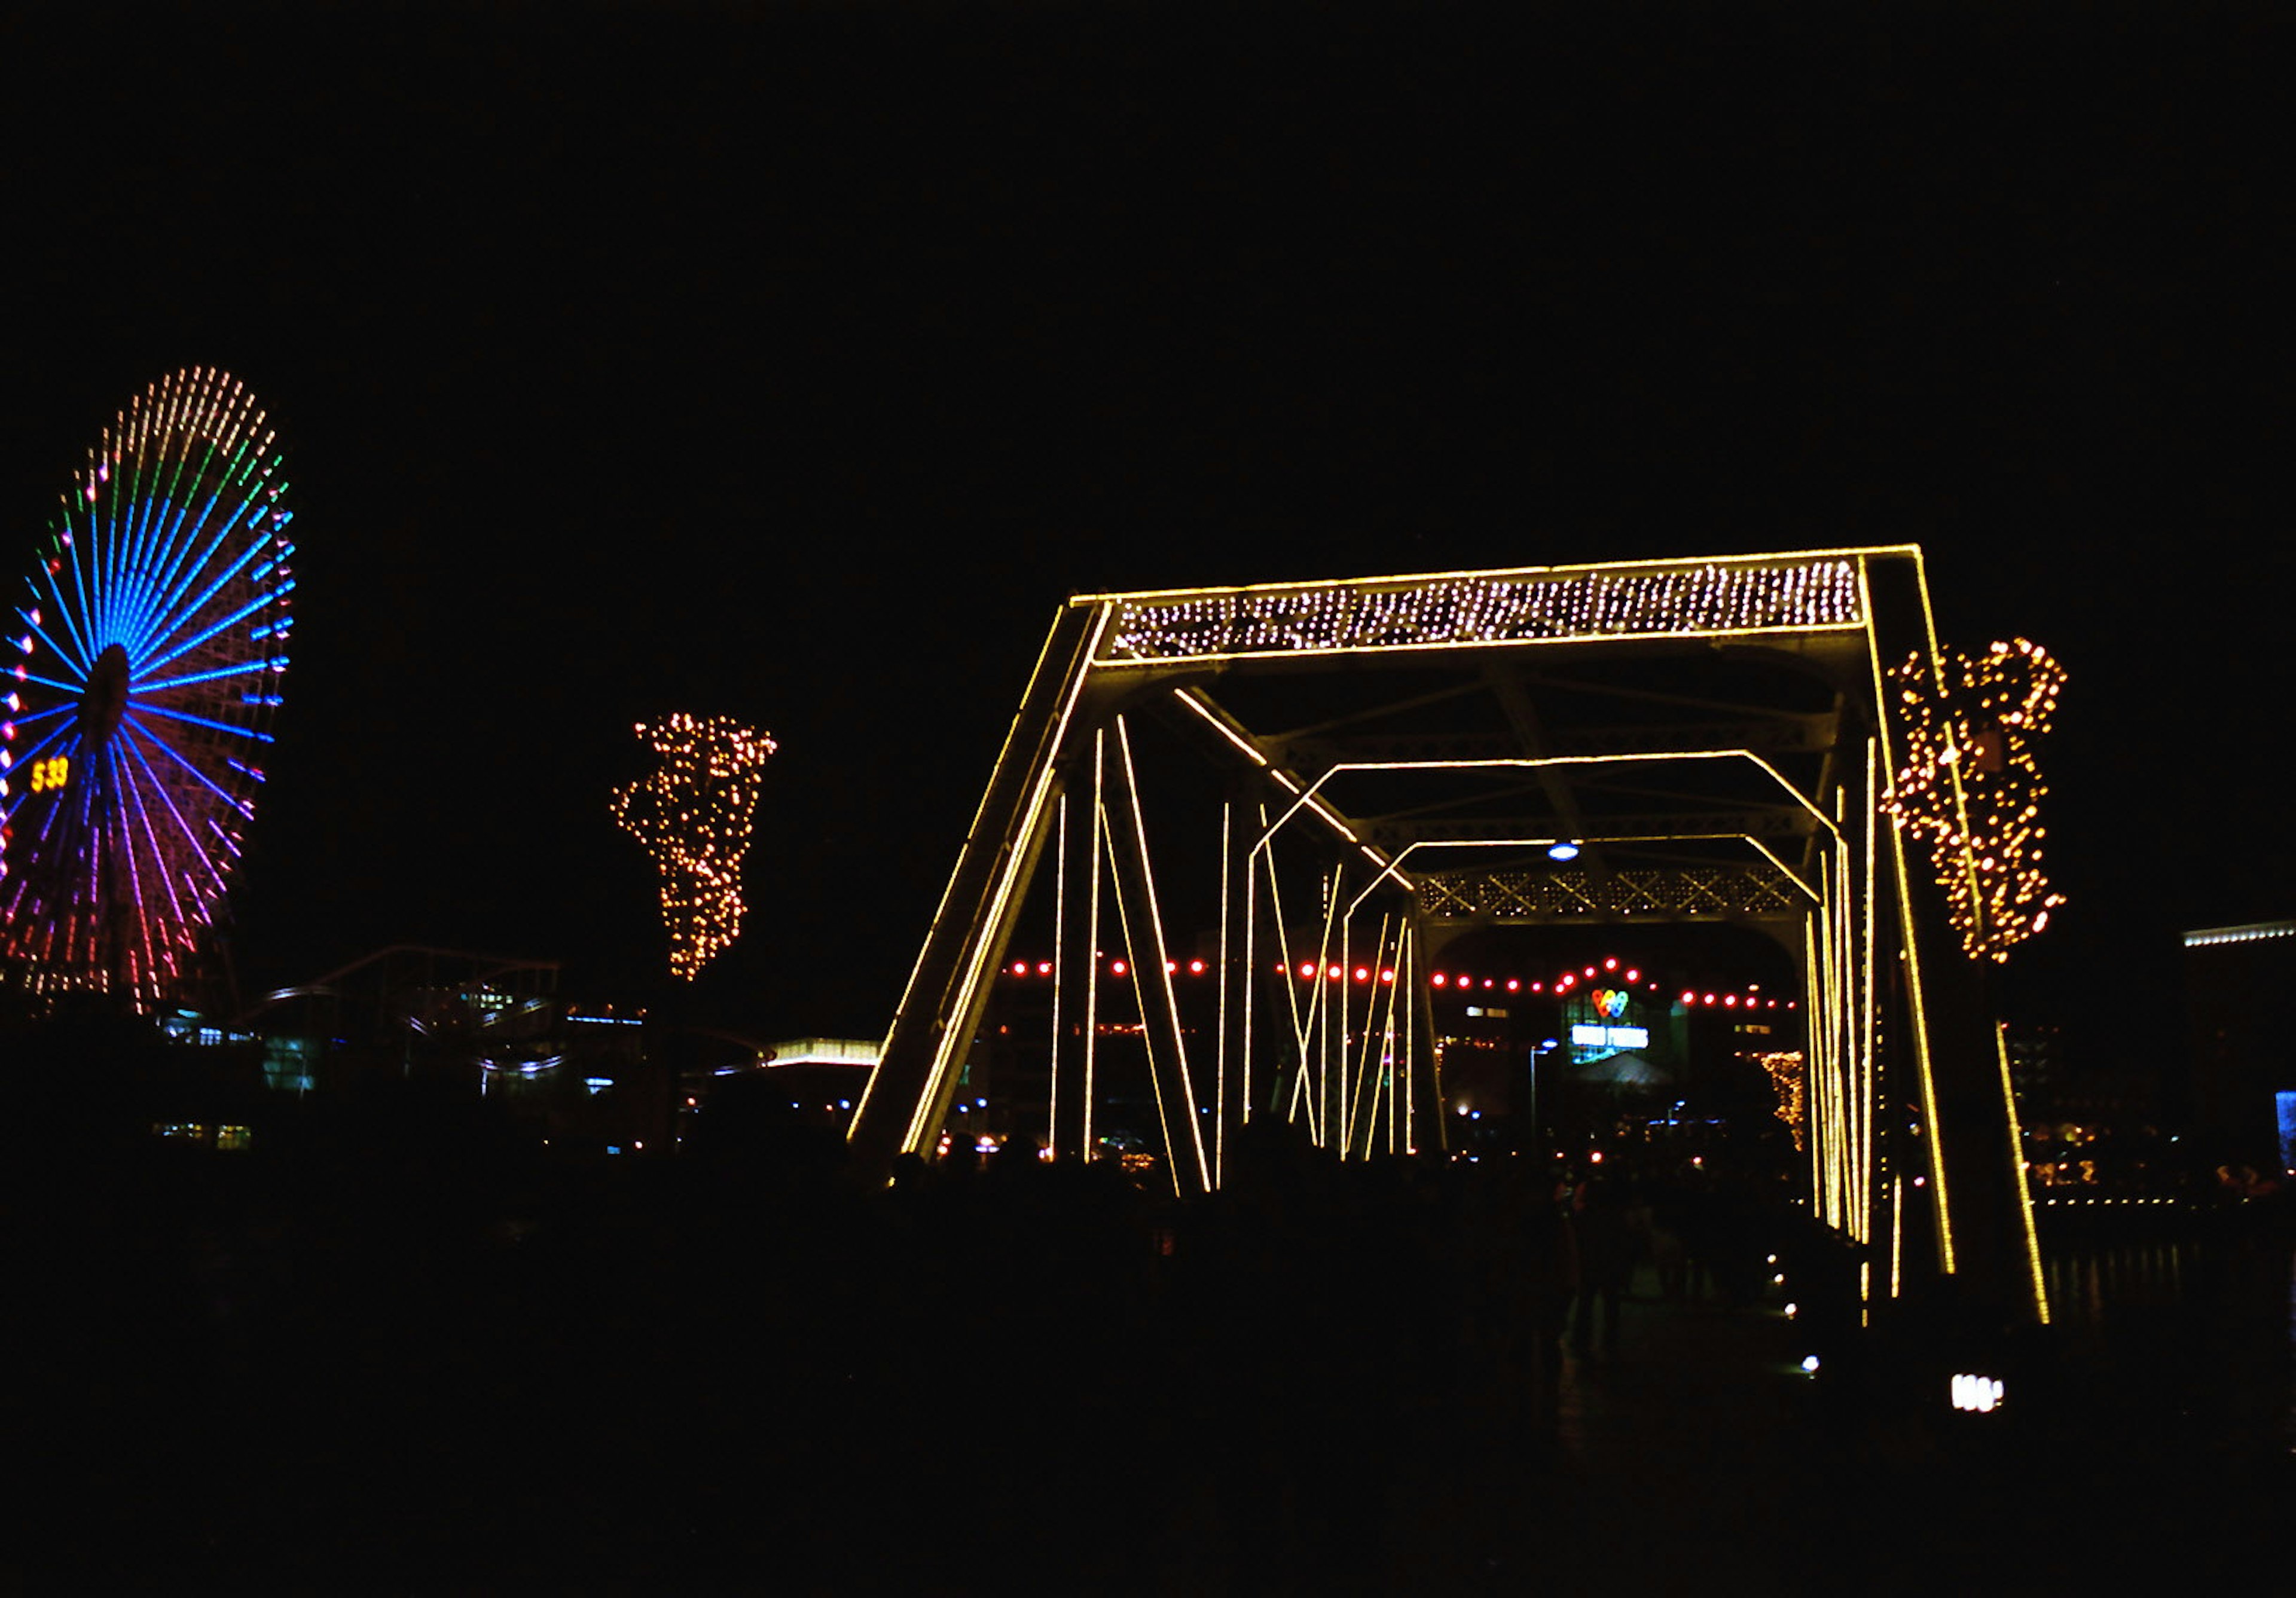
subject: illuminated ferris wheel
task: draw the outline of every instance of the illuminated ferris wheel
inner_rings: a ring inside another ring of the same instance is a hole
[[[182,993],[230,881],[260,784],[288,655],[291,553],[283,463],[254,396],[225,372],[193,367],[158,381],[119,414],[62,502],[0,651],[0,954],[33,987],[112,990],[145,1009]]]

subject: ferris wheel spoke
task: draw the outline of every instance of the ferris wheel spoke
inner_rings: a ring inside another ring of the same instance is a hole
[[[87,634],[82,629],[82,614],[67,602],[53,571],[43,561],[35,585],[45,582],[47,596],[78,651],[83,662],[92,660],[97,651],[89,644]],[[36,585],[34,598],[41,597]]]
[[[111,619],[117,635],[135,656],[144,653],[159,626],[227,541],[242,512],[255,504],[270,474],[259,459],[250,460],[272,438],[247,436],[252,398],[235,384],[228,396],[220,395],[219,373],[202,373],[190,383],[171,385],[170,401],[179,413],[188,402],[217,395],[221,413],[214,428],[195,430],[176,414],[162,416],[159,429],[168,443],[162,458],[172,469],[164,484],[154,479],[139,529],[138,544],[122,606]],[[230,515],[217,522],[214,510],[235,489],[244,488]],[[187,490],[184,480],[196,430],[200,455]],[[223,447],[231,452],[220,472],[209,471]],[[162,504],[174,512],[162,525],[152,508]],[[193,504],[201,482],[212,483],[203,504]],[[204,594],[186,615],[195,614],[209,596]],[[139,475],[133,487],[141,495],[144,486]],[[186,568],[185,561],[197,549],[199,558]]]
[[[130,683],[130,693],[140,695],[167,691],[204,683],[284,669],[286,662],[283,659],[266,658],[158,682],[137,680]]]
[[[59,645],[41,624],[32,620],[30,612],[20,608],[17,613],[29,630],[29,634],[42,641],[67,664],[85,677],[91,668],[87,660],[77,658],[72,651]]]
[[[107,586],[120,613],[131,609],[136,598],[135,575],[143,564],[134,557],[140,553],[143,523],[148,520],[154,492],[147,492],[144,482],[147,463],[155,480],[163,468],[167,442],[173,433],[170,423],[182,397],[179,389],[170,387],[158,416],[160,460],[151,459],[154,419],[149,412],[140,413],[140,423],[132,435],[119,442],[131,462],[124,504],[115,501],[113,507],[114,537]],[[114,635],[123,631],[124,614],[112,616]]]
[[[208,529],[212,511],[228,481],[231,468],[226,466],[226,479],[209,491],[205,503],[195,509],[188,499],[171,504],[173,513],[138,580],[137,597],[147,610],[155,597],[168,589],[180,563]],[[202,473],[214,458],[216,446],[209,441],[201,463]]]
[[[20,681],[53,689],[60,692],[76,697],[83,691],[84,684],[61,682],[35,674],[27,673]]]
[[[12,722],[20,733],[23,729],[51,718],[66,717],[76,710],[76,706],[64,704],[12,717]],[[58,725],[51,730],[37,742],[16,753],[16,759],[20,762],[37,750],[48,740],[72,725],[70,721],[59,721]]]
[[[78,670],[85,672],[98,652],[89,642],[89,636],[83,626],[84,618],[69,604],[56,589],[52,576],[49,579],[50,594],[46,596],[53,602],[55,614],[72,643],[76,655],[68,654],[64,656]]]
[[[94,607],[90,598],[81,558],[80,540],[75,534],[71,515],[67,512],[62,518],[59,534],[60,547],[65,552],[65,562],[71,573],[73,590],[78,600],[76,614],[84,620],[86,634],[91,638],[94,637],[97,621]]]
[[[181,441],[177,447],[168,452],[170,467],[167,488],[144,499],[139,540],[150,561],[139,567],[138,591],[148,587],[148,574],[161,565],[188,506],[188,500],[178,495],[193,450]],[[165,431],[167,435],[183,441],[182,419],[188,409],[184,393],[179,390]],[[199,438],[200,471],[203,471],[215,453],[216,442],[211,438]],[[173,516],[163,515],[163,507]]]
[[[103,556],[101,565],[105,607],[102,632],[112,637],[122,636],[124,619],[130,602],[135,550],[133,527],[136,507],[144,498],[145,452],[133,437],[120,438],[117,447],[107,455],[126,453],[132,461],[124,494],[118,491],[97,499],[98,510],[105,512]],[[119,473],[110,471],[111,460],[105,460],[102,475],[91,481],[107,487]]]
[[[136,909],[134,923],[144,957],[144,972],[147,977],[157,970],[150,936],[153,919],[146,904],[142,873],[136,859],[132,829],[123,827],[118,851],[127,865],[130,897]],[[107,747],[103,757],[114,781],[128,792],[131,801],[140,811],[141,800],[116,747]]]
[[[212,384],[202,376],[189,383],[169,383],[167,405],[156,419],[144,412],[142,439],[159,438],[159,455],[152,472],[153,483],[150,493],[144,492],[142,468],[150,452],[141,447],[134,451],[137,469],[133,482],[141,515],[135,523],[140,558],[132,570],[128,592],[140,599],[170,538],[155,545],[152,537],[162,520],[162,508],[173,512],[177,523],[188,501],[183,490],[183,475],[195,442],[201,449],[202,468],[215,448],[216,439],[190,426],[195,402],[206,401]],[[162,474],[168,479],[164,488],[158,482]]]
[[[173,820],[185,844],[214,880],[216,891],[220,894],[224,887],[223,873],[209,855],[196,828],[184,816],[168,789],[138,744],[131,739],[127,741],[128,749],[148,781],[151,793],[156,796]],[[159,747],[171,754],[175,752],[162,742]]]
[[[255,502],[252,493],[237,506],[200,553],[197,561],[186,566],[179,562],[154,584],[132,631],[134,651],[139,653],[152,647],[154,641],[196,618],[215,592],[247,564],[248,554],[215,579],[209,589],[179,612],[176,609],[189,587],[209,568],[239,524],[240,513]],[[182,552],[187,554],[209,530],[204,514]],[[258,535],[253,548],[259,552],[267,535]],[[259,489],[263,479],[258,478],[254,486]]]
[[[198,613],[217,591],[267,543],[274,529],[258,532],[253,547],[178,615],[173,614],[184,594],[211,564],[235,529],[253,529],[254,519],[247,518],[251,508],[259,519],[262,511],[256,501],[269,482],[269,471],[250,468],[241,472],[235,455],[232,468],[248,488],[193,564],[184,568],[180,557],[156,586],[166,596],[148,608],[152,620],[146,623],[138,635],[138,648],[146,647],[153,635],[161,637]],[[208,528],[208,511],[203,511],[200,524],[184,545],[185,551],[196,546]],[[211,499],[209,510],[235,484],[227,480]]]
[[[100,467],[91,465],[85,488],[87,508],[85,512],[89,570],[100,609],[94,620],[100,635],[107,626],[111,598],[116,591],[112,578],[113,557],[116,542],[109,528],[99,485],[108,480],[108,476],[99,476]],[[103,447],[107,460],[111,447],[108,433]]]
[[[132,713],[123,718],[122,725],[166,755],[231,809],[243,815],[251,815],[252,806],[250,802],[232,794],[219,785],[194,763],[188,759],[169,742],[142,725]]]
[[[137,653],[149,646],[145,640],[155,632],[162,637],[197,616],[201,606],[233,573],[228,571],[215,580],[215,585],[197,601],[176,611],[184,592],[209,568],[231,537],[235,522],[225,523],[161,602],[152,610],[152,619],[144,623],[135,638]]]
[[[135,723],[136,713],[153,715],[265,743],[275,742],[275,735],[266,731],[147,703],[135,702],[122,725]],[[149,737],[157,737],[149,729],[139,727]],[[161,747],[168,747],[162,740]]]
[[[168,870],[166,851],[162,848],[144,800],[141,783],[129,781],[124,784],[132,802],[143,835],[148,845],[155,875],[168,898],[171,926],[180,928],[185,922],[185,914]],[[132,829],[128,838],[130,857],[132,862],[134,834]]]
[[[157,659],[138,660],[137,665],[141,670],[155,670],[186,653],[291,592],[295,585],[291,578],[214,623],[167,654]]]

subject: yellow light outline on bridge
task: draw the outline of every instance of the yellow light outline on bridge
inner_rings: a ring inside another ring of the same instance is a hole
[[[1754,567],[1806,563],[1826,560],[1860,561],[1875,557],[1910,557],[1921,563],[1921,545],[1903,544],[1772,552],[1749,554],[1670,557],[1636,561],[1572,562],[1492,570],[1480,569],[1351,578],[1314,579],[1152,590],[1100,592],[1073,596],[1069,602],[1073,607],[1111,603],[1186,601],[1221,596],[1416,586],[1469,579],[1497,580],[1600,572],[1658,571],[1686,567]],[[1819,628],[1766,628],[1759,631],[1833,630],[1864,624],[1828,624]],[[1861,593],[1861,609],[1870,616],[1869,596]]]
[[[2044,1326],[2051,1323],[2045,1276],[2022,1155],[2021,1122],[2015,1110],[2013,1081],[2006,1041],[2006,1022],[1996,1020],[1995,1028],[1999,1080],[2005,1101],[2008,1105],[2009,1156],[2012,1179],[2021,1201],[2020,1206],[2030,1276],[2039,1321]]]
[[[1666,574],[1684,569],[1713,569],[1728,571],[1807,571],[1827,561],[1849,562],[1861,578],[1866,557],[1920,554],[1916,545],[1894,545],[1726,556],[1684,557],[1620,562],[1590,562],[1485,570],[1086,594],[1071,598],[1070,605],[1168,606],[1227,599],[1245,602],[1283,594],[1407,594],[1451,583],[1561,580],[1603,575]],[[1640,627],[1609,632],[1576,631],[1539,637],[1480,637],[1383,643],[1349,643],[1240,650],[1178,651],[1167,654],[1094,654],[1097,669],[1136,670],[1184,663],[1307,658],[1330,654],[1390,653],[1677,638],[1716,640],[1857,631],[1870,620],[1869,597],[1859,585],[1859,613],[1838,621],[1792,620],[1748,627]]]
[[[929,1108],[940,1102],[953,1051],[970,1045],[956,1035],[970,1029],[963,1024],[991,963],[974,952],[960,979],[957,1004],[937,1038],[931,1069],[909,1120],[903,1148],[921,1151],[931,1135]],[[986,925],[993,928],[1001,920],[1013,892],[1017,858],[1034,832],[1054,780],[1051,762],[1046,762],[1029,789],[1016,837],[1021,846],[1008,854],[996,871]],[[1085,652],[1086,666],[1077,670],[1051,731],[1047,747],[1057,750],[1092,672],[1091,660],[1113,619],[1113,611],[1104,611],[1095,620]],[[846,1128],[849,1142],[860,1124],[881,1075],[873,1070]],[[888,1044],[901,1015],[906,1012],[923,965],[922,955],[913,970],[887,1033]],[[964,863],[962,850],[935,913],[935,922],[947,911]],[[1048,635],[1030,677],[1031,685],[1046,668],[1058,628]],[[1002,766],[1021,729],[1017,714],[992,770]],[[987,815],[993,786],[984,792],[967,835],[977,834]]]
[[[1638,751],[1570,756],[1466,758],[1434,760],[1341,762],[1327,769],[1303,798],[1310,797],[1332,777],[1344,771],[1410,771],[1510,769],[1531,770],[1555,766],[1650,763],[1678,760],[1747,759],[1768,775],[1841,844],[1843,839],[1839,826],[1763,756],[1743,748],[1725,750]],[[1662,834],[1652,838],[1689,835]]]
[[[1925,997],[1916,933],[1907,887],[1908,878],[1902,831],[1892,823],[1890,829],[1902,952],[1906,966],[1906,987],[1925,1124],[1923,1130],[1928,1173],[1936,1184],[1935,1198],[1940,1263],[1945,1274],[1954,1274],[1956,1265],[1949,1196],[1943,1160],[1939,1154],[1938,1101],[1930,1052]],[[1859,562],[1860,606],[1866,616],[1866,649],[1877,709],[1877,733],[1883,744],[1884,765],[1893,774],[1897,768],[1895,754],[1890,746],[1888,699],[1882,670],[1866,564]],[[1919,550],[1914,552],[1917,591],[1922,602],[1925,628],[1933,651],[1935,643],[1934,621]]]

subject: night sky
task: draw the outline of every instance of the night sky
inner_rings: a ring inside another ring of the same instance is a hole
[[[2038,637],[2072,673],[2047,768],[2059,799],[2050,857],[2071,903],[2013,970],[2008,1002],[2028,1020],[2101,1016],[2100,1049],[2177,1034],[2179,929],[2296,914],[2283,819],[2288,611],[2286,183],[2276,127],[2285,39],[2231,10],[2134,21],[2066,7],[1821,25],[1816,6],[1718,21],[1702,8],[1636,8],[1627,20],[1423,7],[816,6],[186,7],[156,20],[1,11],[0,527],[20,570],[78,460],[129,394],[180,364],[223,365],[259,392],[282,431],[300,505],[298,655],[234,917],[242,984],[255,993],[405,940],[566,960],[570,990],[637,994],[662,968],[650,863],[607,818],[607,788],[645,769],[631,723],[674,709],[736,716],[775,733],[742,942],[703,977],[696,1009],[760,1037],[882,1033],[1054,608],[1072,592],[1918,540],[1927,547],[1949,638]]]

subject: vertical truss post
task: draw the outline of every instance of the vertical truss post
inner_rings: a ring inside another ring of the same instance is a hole
[[[1423,911],[1423,898],[1414,895],[1407,960],[1398,967],[1398,984],[1408,980],[1414,1058],[1409,1089],[1412,1095],[1409,1115],[1415,1148],[1439,1155],[1448,1152],[1441,1073],[1441,1053],[1433,1030],[1432,1007],[1427,1000],[1426,974],[1449,937],[1430,928]]]
[[[1253,1057],[1251,1045],[1264,957],[1257,938],[1252,855],[1259,830],[1259,809],[1240,789],[1232,789],[1223,810],[1218,1069],[1217,1086],[1215,1181],[1225,1182],[1226,1144],[1251,1118]]]
[[[1143,1020],[1143,1036],[1165,1138],[1167,1162],[1178,1193],[1185,1197],[1210,1191],[1210,1175],[1203,1141],[1202,1116],[1192,1085],[1162,922],[1147,851],[1144,827],[1124,717],[1115,718],[1115,750],[1104,774],[1107,802],[1103,807],[1119,907]]]
[[[1066,784],[1060,808],[1060,884],[1055,910],[1055,1035],[1053,1041],[1050,1141],[1056,1159],[1090,1158],[1091,1102],[1098,1019],[1099,796],[1097,779],[1088,770],[1074,774]]]

